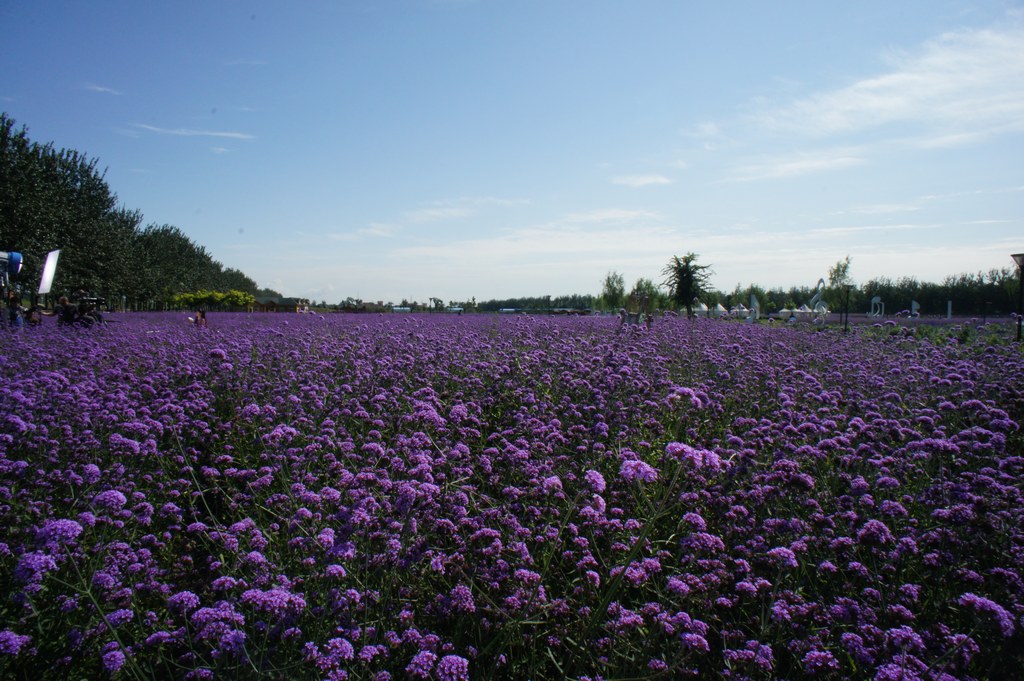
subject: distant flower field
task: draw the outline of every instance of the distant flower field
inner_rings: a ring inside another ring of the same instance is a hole
[[[195,330],[178,315],[127,315],[103,328],[3,331],[0,341],[0,677],[34,679],[627,679],[650,678],[992,679],[1017,677],[1024,665],[1024,359],[1020,346],[948,333],[924,338],[898,329],[810,330],[714,321],[660,320],[650,329],[619,329],[616,319],[466,316],[222,315]]]

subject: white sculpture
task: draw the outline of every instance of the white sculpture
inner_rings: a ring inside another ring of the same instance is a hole
[[[825,281],[821,277],[816,287],[816,292],[809,303],[809,306],[814,316],[814,323],[820,324],[824,322],[829,312],[828,308],[822,299],[825,289]]]
[[[760,317],[760,305],[759,301],[755,295],[751,292],[749,314],[747,317],[747,321],[752,322],[758,320]]]
[[[884,317],[884,304],[879,296],[874,296],[871,300],[871,308],[868,314],[868,316],[873,318]]]

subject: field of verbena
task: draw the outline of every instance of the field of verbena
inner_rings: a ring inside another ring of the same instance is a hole
[[[1012,678],[1024,668],[1023,365],[1020,346],[911,337],[862,327],[848,334],[726,322],[670,320],[643,332],[600,318],[217,315],[206,330],[188,327],[182,316],[138,315],[92,330],[36,329],[0,334],[0,678],[538,679],[569,678]]]

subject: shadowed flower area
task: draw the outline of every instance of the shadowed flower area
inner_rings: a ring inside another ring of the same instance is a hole
[[[77,330],[51,326],[0,335],[0,678],[333,679],[715,678],[944,679],[1012,678],[1024,664],[1024,361],[1018,346],[857,329],[848,334],[706,320],[665,319],[649,329],[619,328],[616,319],[476,316],[222,315],[200,334],[173,315],[139,314],[101,328]]]

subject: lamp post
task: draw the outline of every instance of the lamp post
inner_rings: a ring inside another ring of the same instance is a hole
[[[1018,302],[1017,315],[1018,313],[1017,323],[1016,340],[1020,343],[1022,336],[1022,314],[1024,314],[1024,253],[1010,255],[1018,267]]]

